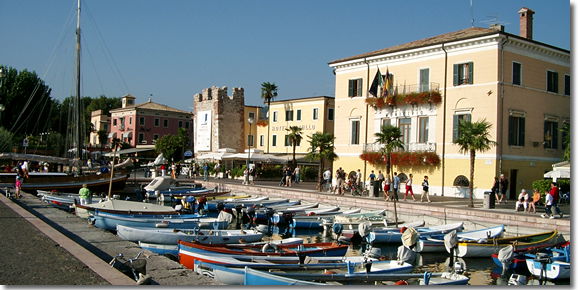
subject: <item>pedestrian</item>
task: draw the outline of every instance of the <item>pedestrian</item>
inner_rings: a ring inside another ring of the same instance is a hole
[[[509,181],[505,178],[504,174],[501,174],[500,177],[500,184],[501,198],[507,205],[507,193]]]
[[[253,167],[250,169],[249,176],[249,180],[251,184],[251,185],[255,185],[254,183],[255,175],[256,177],[256,172],[255,167]]]
[[[532,201],[529,204],[527,213],[528,212],[529,214],[532,207],[533,209],[533,214],[537,213],[536,212],[536,204],[539,203],[541,196],[538,189],[536,187],[534,190],[534,193],[532,197]]]
[[[177,167],[174,161],[171,166],[171,177],[174,179],[178,178],[176,177]]]
[[[559,196],[559,189],[556,182],[552,182],[551,184],[551,188],[549,193],[552,197],[553,202],[552,205],[552,213],[555,214],[557,214],[556,213],[560,215],[560,218],[563,218],[563,214],[559,208],[557,204],[558,204]]]
[[[28,160],[25,160],[22,164],[22,168],[24,173],[23,177],[25,178],[29,178],[29,174],[28,176],[29,170],[29,164]]]
[[[287,166],[285,171],[286,183],[286,187],[291,187],[292,179],[292,171],[289,166]]]
[[[428,176],[424,176],[424,179],[422,183],[423,188],[423,192],[421,196],[421,202],[423,202],[423,198],[425,197],[428,201],[430,204],[431,202],[428,192],[429,190]]]
[[[208,181],[209,179],[209,167],[207,161],[202,168],[204,172],[204,181]]]
[[[525,189],[522,189],[517,201],[516,200],[515,212],[518,212],[519,207],[523,205],[524,209],[524,212],[526,212],[528,208],[529,198],[529,196]]]
[[[218,175],[221,170],[219,162],[215,164],[214,167],[215,177],[213,178],[217,178],[215,179],[219,178],[219,175]]]
[[[549,218],[552,219],[554,219],[553,213],[552,212],[553,198],[551,194],[546,190],[545,193],[545,213],[540,216],[543,218],[547,218],[549,213]]]
[[[499,185],[499,181],[496,175],[494,178],[494,182],[491,189],[492,193],[494,193],[496,198],[496,203],[499,203],[500,201]]]
[[[166,171],[167,169],[166,164],[162,164],[161,167],[161,176],[165,176],[166,175]]]
[[[345,187],[346,174],[342,167],[339,167],[339,178],[338,182],[339,192],[341,195],[344,195],[345,190],[344,185]]]
[[[379,191],[383,191],[383,188],[382,188],[384,180],[385,180],[385,177],[379,169],[377,177],[379,185]]]
[[[245,168],[243,172],[243,177],[244,179],[243,184],[245,185],[249,184],[248,168]]]
[[[197,163],[193,163],[192,166],[192,177],[195,178],[197,177]]]
[[[87,184],[83,184],[81,190],[80,188],[79,193],[80,201],[81,205],[85,205],[89,202],[88,201],[90,195],[90,191],[88,188]]]
[[[21,198],[20,191],[21,193],[21,176],[18,175],[18,172],[15,179],[15,184],[16,198],[19,199]]]
[[[331,173],[330,168],[327,168],[325,172],[323,173],[323,177],[325,181],[326,185],[325,184],[325,189],[326,191],[330,191],[331,181]]]
[[[293,173],[295,177],[295,183],[298,184],[299,182],[299,176],[300,170],[299,166],[297,166],[294,171]]]
[[[413,193],[412,184],[412,179],[413,175],[411,174],[409,174],[409,177],[406,183],[406,192],[404,197],[404,201],[408,200],[407,199],[407,196],[410,192],[412,199],[413,197],[414,203],[416,200]]]
[[[393,179],[393,199],[397,201],[399,201],[398,195],[399,191],[400,179],[397,174],[397,172],[394,172]]]
[[[385,180],[385,184],[383,189],[384,191],[385,197],[385,201],[389,201],[393,199],[391,198],[390,193],[390,189],[391,185],[390,176],[387,176]]]
[[[358,169],[356,173],[356,185],[359,189],[361,187],[361,183],[362,175],[360,169]]]
[[[375,173],[374,175],[374,170],[371,170],[371,173],[367,179],[371,182],[371,186],[372,185],[376,177]]]

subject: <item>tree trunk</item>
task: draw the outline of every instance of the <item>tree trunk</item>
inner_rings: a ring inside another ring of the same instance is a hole
[[[319,192],[322,192],[322,167],[323,169],[324,160],[322,159],[321,158],[319,166],[318,179],[318,188]]]
[[[469,186],[470,194],[470,203],[468,207],[472,208],[474,207],[473,198],[474,193],[473,192],[474,179],[475,157],[475,150],[470,150],[470,182]]]

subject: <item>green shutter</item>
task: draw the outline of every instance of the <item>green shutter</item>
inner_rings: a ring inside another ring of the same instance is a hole
[[[362,96],[362,85],[363,81],[361,77],[359,80],[358,78],[358,87],[357,96]]]
[[[519,129],[520,129],[519,133],[519,137],[520,137],[518,145],[520,146],[524,146],[525,144],[525,119],[524,117],[520,117],[519,120],[520,120],[520,124]]]
[[[353,97],[354,91],[353,92],[354,88],[354,80],[349,80],[349,90],[348,95],[349,97]]]
[[[558,93],[559,89],[558,91],[559,88],[558,83],[558,73],[555,72],[554,75],[554,92],[557,93]]]
[[[509,129],[508,134],[508,145],[514,145],[514,139],[513,141],[514,133],[514,120],[513,116],[509,116],[509,121],[508,125]]]
[[[453,137],[452,141],[455,141],[458,137],[458,126],[459,116],[457,115],[453,115]]]
[[[468,82],[469,84],[473,84],[473,62],[469,62],[468,65],[468,71],[469,75],[468,78]]]
[[[454,86],[458,86],[459,84],[459,66],[458,64],[454,64],[453,67],[453,84]]]
[[[466,121],[470,122],[471,120],[471,114],[466,114],[466,116],[465,121]]]

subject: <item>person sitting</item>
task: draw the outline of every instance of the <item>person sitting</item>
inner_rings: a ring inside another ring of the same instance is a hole
[[[515,212],[517,212],[520,206],[523,205],[524,209],[524,213],[527,210],[529,201],[529,196],[524,188],[520,194],[516,203]]]
[[[532,200],[529,204],[527,212],[530,213],[530,212],[533,207],[533,214],[537,213],[536,212],[536,205],[538,205],[541,198],[541,193],[540,195],[538,188],[534,189],[534,193],[532,199]]]

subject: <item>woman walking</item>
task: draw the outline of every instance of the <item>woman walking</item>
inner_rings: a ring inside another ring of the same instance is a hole
[[[429,192],[428,176],[424,176],[424,179],[422,184],[423,188],[423,192],[421,196],[421,202],[423,202],[423,198],[425,197],[428,201],[430,204],[431,202],[431,201],[429,197],[428,190]]]
[[[409,174],[409,178],[406,183],[406,192],[404,198],[404,202],[405,200],[406,202],[408,193],[410,193],[413,199],[414,203],[416,200],[413,193],[412,184],[412,179],[413,175],[411,174]]]

